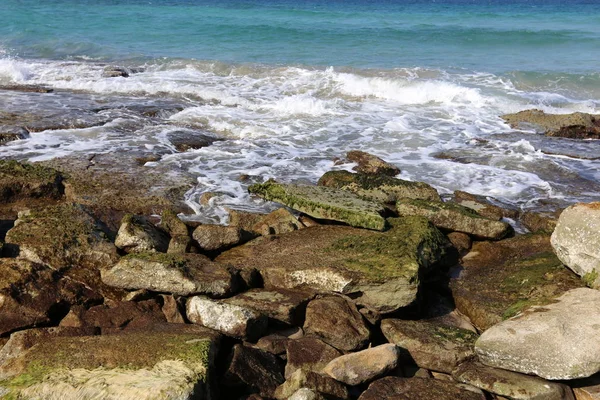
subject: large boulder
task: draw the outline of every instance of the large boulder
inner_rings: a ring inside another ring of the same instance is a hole
[[[236,293],[241,283],[238,271],[225,265],[210,261],[207,257],[197,254],[188,254],[140,253],[127,255],[111,268],[102,271],[102,279],[105,284],[115,287],[132,290],[143,289],[180,295],[184,296],[196,294],[205,294],[214,297],[223,297]]]
[[[353,386],[365,383],[383,375],[397,367],[400,359],[400,352],[398,347],[392,344],[385,344],[357,352],[344,355],[333,360],[324,367],[323,372],[335,379],[348,385]]]
[[[452,231],[462,232],[483,239],[497,240],[507,236],[512,230],[511,226],[504,222],[483,217],[470,208],[454,204],[455,203],[409,199],[402,199],[396,203],[397,212],[401,216],[407,216],[416,215],[425,217],[433,223],[436,227]]]
[[[257,195],[267,200],[278,202],[291,208],[305,213],[312,217],[320,219],[327,219],[346,223],[351,226],[383,231],[386,226],[385,220],[381,215],[384,211],[383,207],[376,203],[368,201],[346,191],[321,186],[282,184],[272,181],[261,184],[256,184],[249,187],[249,192]]]
[[[317,226],[277,236],[258,238],[244,245],[222,253],[216,260],[223,263],[229,263],[237,267],[253,267],[260,271],[266,287],[298,288],[305,285],[318,291],[351,294],[357,304],[367,305],[381,312],[391,312],[412,303],[416,297],[420,278],[436,271],[436,266],[449,261],[449,243],[445,236],[423,218],[411,217],[391,221],[392,227],[388,232],[382,233],[339,226]]]
[[[499,322],[516,314],[531,305],[553,302],[553,298],[571,289],[584,286],[583,282],[574,274],[563,266],[553,253],[548,234],[528,234],[496,242],[478,242],[474,244],[471,251],[462,261],[462,271],[454,275],[450,283],[457,309],[467,316],[478,329],[484,330]]]
[[[67,337],[51,337],[36,344],[28,350],[0,365],[0,393],[9,398],[58,398],[66,400],[79,400],[84,393],[86,398],[117,398],[125,400],[200,398],[212,398],[209,377],[212,372],[219,339],[215,333],[199,328],[177,324],[159,331],[131,332],[114,335]]]
[[[63,276],[85,285],[110,297],[116,296],[115,291],[103,285],[100,279],[100,271],[114,265],[118,259],[117,249],[109,240],[103,226],[90,214],[84,206],[73,204],[64,204],[20,213],[14,227],[7,232],[6,243],[16,250],[19,258],[46,265],[50,267]]]
[[[407,198],[427,200],[440,201],[440,197],[437,191],[432,187],[425,183],[408,181],[383,175],[379,176],[375,176],[363,174],[356,174],[346,171],[331,171],[324,174],[318,181],[318,185],[339,189],[351,192],[363,198],[374,201],[385,203],[394,203],[403,198]]]
[[[442,399],[465,400],[485,400],[485,395],[468,390],[453,382],[432,379],[418,378],[385,377],[370,384],[367,390],[360,395],[359,400],[379,400],[383,399],[406,400],[423,400]]]
[[[357,166],[352,169],[358,172],[364,174],[393,176],[400,174],[401,170],[397,167],[372,154],[358,150],[353,150],[346,153],[346,158],[350,161],[357,163]]]
[[[569,114],[547,114],[541,110],[533,109],[521,111],[517,113],[503,115],[502,117],[511,127],[519,129],[534,129],[543,133],[548,136],[563,137],[578,139],[596,139],[600,138],[600,116],[585,113],[577,112]]]
[[[583,278],[584,282],[589,286],[596,289],[600,289],[600,202],[586,204],[577,204],[566,209],[562,212],[551,238],[551,244],[558,258],[568,267]]]
[[[485,331],[476,342],[475,349],[481,361],[488,366],[529,374],[533,374],[548,379],[572,379],[590,376],[600,370],[600,291],[586,288],[572,289],[556,299],[554,303],[541,306],[534,306],[517,316],[496,325]]]
[[[394,319],[386,319],[381,322],[381,329],[388,341],[405,350],[419,367],[440,372],[450,373],[458,364],[474,355],[473,346],[478,335],[468,330],[455,327],[441,325],[426,321],[417,321]]]
[[[315,335],[325,342],[342,351],[355,351],[364,348],[368,344],[370,337],[370,332],[363,318],[352,301],[341,296],[326,296],[311,301],[308,305],[306,311],[306,319],[304,325],[304,332],[308,335]]]

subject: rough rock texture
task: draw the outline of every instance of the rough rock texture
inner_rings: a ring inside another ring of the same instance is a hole
[[[541,231],[551,233],[555,230],[561,210],[556,212],[547,213],[529,212],[525,212],[520,216],[519,221],[531,232],[537,232]]]
[[[335,292],[351,294],[358,304],[367,305],[376,310],[384,312],[394,311],[414,301],[419,285],[419,278],[435,270],[437,263],[449,260],[447,251],[450,245],[445,236],[423,218],[413,217],[389,221],[394,226],[388,232],[382,233],[337,226],[317,226],[278,236],[258,238],[244,245],[223,253],[215,260],[237,266],[254,267],[260,271],[267,288],[273,287],[294,288],[305,285],[318,291]]]
[[[8,398],[52,398],[70,400],[86,398],[117,398],[125,400],[164,399],[186,398],[194,396],[201,398],[211,398],[208,376],[213,367],[213,362],[218,344],[218,336],[207,330],[184,328],[184,325],[176,324],[180,329],[165,328],[161,331],[135,332],[113,335],[70,337],[53,337],[38,343],[30,349],[0,366],[0,385]]]
[[[319,393],[307,388],[302,388],[297,390],[294,394],[290,396],[287,400],[326,400],[324,396],[323,396]]]
[[[102,297],[96,292],[90,289],[84,284],[68,279],[60,279],[61,275],[51,268],[24,260],[0,258],[0,336],[18,329],[43,325],[54,322],[66,313],[65,309],[75,304],[91,305],[102,301]]]
[[[577,380],[569,381],[569,385],[573,390],[576,400],[600,400],[600,375],[596,374],[591,377],[583,379]]]
[[[0,163],[0,200],[4,203],[18,201],[26,198],[33,199],[43,199],[56,200],[62,198],[64,191],[64,187],[62,183],[63,178],[61,174],[54,169],[41,166],[37,164],[29,164],[2,160]]]
[[[282,373],[283,369],[281,362],[276,356],[264,351],[243,346],[237,343],[232,350],[231,360],[223,378],[224,386],[229,387],[230,385],[237,386],[246,386],[250,387],[261,395],[272,399],[275,389],[285,381]]]
[[[261,336],[266,329],[267,325],[267,318],[263,315],[244,307],[224,303],[200,296],[195,296],[188,300],[186,309],[187,318],[192,322],[218,331],[232,337],[253,340]]]
[[[600,292],[594,289],[581,288],[571,290],[556,299],[554,303],[543,306],[533,306],[521,314],[494,326],[483,333],[475,345],[475,350],[483,363],[490,366],[528,374],[534,374],[547,379],[572,379],[590,376],[600,370]]]
[[[319,186],[284,184],[269,181],[263,184],[256,184],[249,187],[249,192],[258,195],[264,199],[279,202],[291,208],[305,213],[314,218],[327,219],[346,223],[351,226],[383,231],[386,225],[385,220],[381,215],[384,210],[379,204],[365,200],[347,191]]]
[[[171,131],[167,133],[167,138],[176,150],[180,152],[184,152],[189,150],[198,149],[209,146],[220,139],[208,133],[190,129],[176,129],[178,130]]]
[[[463,256],[468,253],[471,248],[472,242],[471,238],[467,234],[460,232],[450,232],[447,236],[452,244],[456,249],[461,256]]]
[[[553,253],[548,234],[528,234],[492,243],[481,242],[475,243],[471,251],[462,261],[463,270],[452,279],[450,285],[457,308],[468,317],[478,329],[484,330],[505,319],[511,317],[532,304],[545,304],[552,301],[554,297],[570,289],[585,286],[577,276],[563,266]]]
[[[185,319],[181,311],[180,305],[175,297],[171,295],[162,294],[161,297],[162,301],[162,305],[161,309],[168,323],[185,323]]]
[[[584,279],[584,283],[593,288],[600,289],[600,202],[585,204],[577,204],[564,210],[561,214],[556,227],[551,237],[551,244],[559,259],[568,267]]]
[[[296,371],[300,369],[307,371],[321,372],[324,367],[332,360],[342,355],[340,351],[318,339],[313,337],[305,337],[287,341],[286,357],[287,361],[285,368],[285,377],[288,378]]]
[[[47,265],[64,277],[83,284],[111,298],[115,295],[115,291],[103,285],[100,279],[100,270],[111,266],[118,260],[117,249],[108,239],[102,225],[97,222],[88,212],[85,207],[75,204],[64,204],[26,212],[21,212],[13,228],[7,233],[5,242],[18,249],[18,257],[37,263]]]
[[[500,207],[491,203],[487,197],[475,195],[467,192],[457,190],[453,194],[453,201],[458,204],[468,208],[471,208],[483,217],[495,220],[499,220],[504,217],[511,218],[518,218],[519,214],[517,210],[512,210]]]
[[[396,203],[397,212],[401,216],[408,216],[415,215],[422,216],[430,220],[433,224],[439,228],[466,233],[484,239],[490,239],[495,240],[500,239],[512,232],[512,228],[507,223],[482,217],[470,208],[464,207],[457,204],[420,200],[404,199]]]
[[[397,367],[400,355],[398,347],[392,344],[384,344],[379,346],[371,348],[339,357],[331,361],[323,370],[324,373],[337,380],[351,386],[362,384],[372,380],[389,372]]]
[[[502,117],[511,127],[519,129],[529,129],[533,128],[544,133],[548,136],[564,137],[578,139],[596,139],[600,138],[600,120],[598,115],[577,112],[570,114],[547,114],[541,110],[534,109],[521,111],[517,113],[503,115]]]
[[[261,289],[253,289],[224,300],[225,303],[240,306],[254,310],[269,317],[273,322],[277,322],[288,325],[301,325],[303,320],[304,312],[307,303],[315,295],[308,291],[280,289],[267,290]]]
[[[441,372],[450,373],[458,364],[474,355],[473,346],[478,335],[470,331],[454,327],[445,326],[426,321],[414,321],[395,319],[386,319],[381,322],[381,329],[388,341],[407,351],[418,367]]]
[[[115,246],[123,250],[128,253],[157,252],[166,252],[169,245],[169,237],[162,231],[158,229],[146,218],[142,216],[135,216],[128,213],[123,219],[115,240]]]
[[[143,289],[180,295],[185,296],[195,294],[205,294],[215,297],[222,297],[234,294],[240,285],[240,279],[238,271],[221,264],[210,261],[207,257],[196,254],[177,255],[158,253],[141,253],[139,254],[132,254],[122,258],[115,266],[102,272],[102,281],[108,285],[125,289]]]
[[[306,311],[306,317],[304,325],[304,332],[308,335],[314,335],[336,348],[343,351],[355,351],[364,348],[368,344],[370,336],[370,332],[361,315],[352,301],[346,298],[339,296],[328,296],[312,300],[308,305]]]
[[[348,390],[345,385],[329,377],[310,371],[297,370],[280,386],[275,390],[274,397],[279,400],[286,400],[301,388],[307,388],[323,394],[327,399],[336,400],[345,400],[349,398]]]
[[[318,181],[318,185],[328,187],[339,189],[351,192],[363,198],[374,201],[386,203],[394,203],[400,199],[405,198],[440,201],[440,196],[434,188],[427,184],[420,182],[412,182],[383,175],[377,176],[362,174],[356,174],[346,171],[329,171],[322,176]]]
[[[477,362],[470,361],[460,365],[452,374],[455,379],[459,381],[479,388],[494,394],[517,400],[572,400],[573,396],[570,388],[564,385],[550,382],[541,378],[525,375],[510,371],[488,367]]]
[[[360,173],[374,175],[381,175],[394,176],[401,173],[400,169],[378,157],[363,151],[355,150],[347,152],[346,156],[347,159],[358,164],[358,165],[352,169]]]
[[[291,339],[283,335],[275,333],[265,336],[261,337],[254,346],[254,347],[275,355],[285,355],[288,344],[291,340]]]
[[[380,400],[384,399],[403,400],[426,400],[441,399],[464,400],[485,400],[485,396],[462,388],[459,384],[432,379],[415,378],[385,377],[372,383],[366,391],[361,394],[358,400]]]
[[[275,234],[282,234],[305,228],[304,226],[290,211],[285,208],[281,208],[264,216],[249,228],[249,230],[259,235],[265,236]]]
[[[199,225],[194,231],[192,235],[194,240],[196,241],[201,250],[208,252],[218,251],[222,251],[244,242],[245,237],[243,231],[234,226],[210,225]]]

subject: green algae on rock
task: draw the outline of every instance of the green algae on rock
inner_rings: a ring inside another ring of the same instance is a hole
[[[380,215],[384,211],[383,207],[376,203],[367,201],[353,194],[346,191],[320,186],[285,184],[281,184],[271,180],[262,184],[255,184],[249,187],[248,191],[267,200],[279,202],[291,208],[305,213],[314,218],[334,220],[346,223],[351,226],[383,231],[386,226],[385,219]]]
[[[346,171],[329,171],[322,176],[318,181],[318,185],[328,187],[349,191],[365,199],[385,203],[393,203],[402,198],[407,198],[440,201],[440,196],[434,188],[425,183],[408,181],[384,175],[378,175],[356,174]]]
[[[219,339],[215,333],[201,328],[184,329],[179,327],[161,332],[139,332],[114,335],[67,337],[52,337],[38,343],[29,350],[6,362],[0,369],[0,388],[4,388],[4,399],[57,398],[68,400],[80,399],[83,394],[88,398],[115,398],[131,400],[155,400],[187,398],[195,396],[204,399],[211,399],[209,382]]]
[[[397,212],[401,216],[419,215],[429,219],[433,224],[439,228],[466,233],[484,239],[490,239],[495,240],[500,239],[512,232],[511,226],[507,223],[482,217],[473,210],[469,208],[452,203],[435,201],[408,199],[402,199],[396,203]]]
[[[0,199],[4,202],[8,202],[26,198],[45,198],[57,200],[63,197],[64,189],[62,182],[63,177],[57,170],[36,164],[30,164],[22,163],[12,160],[8,161],[0,160]]]
[[[390,219],[391,229],[383,233],[341,226],[318,226],[276,236],[258,238],[246,244],[222,253],[216,260],[239,267],[252,267],[259,270],[267,287],[297,288],[305,285],[317,291],[351,294],[357,303],[366,305],[382,312],[390,312],[407,305],[415,300],[421,277],[431,273],[435,266],[448,261],[450,244],[445,236],[425,219],[420,217]]]
[[[565,137],[576,139],[596,139],[600,138],[600,115],[594,115],[586,113],[577,112],[569,114],[547,114],[543,111],[535,109],[522,111],[512,114],[508,114],[501,116],[512,128],[522,129],[535,128],[542,131],[547,136]]]

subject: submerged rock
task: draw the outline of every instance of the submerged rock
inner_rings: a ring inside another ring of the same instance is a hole
[[[583,282],[574,274],[563,266],[553,253],[547,233],[522,235],[496,242],[478,242],[474,244],[471,251],[462,261],[463,270],[451,280],[450,285],[456,305],[459,311],[466,315],[478,329],[484,330],[505,319],[515,315],[530,305],[552,303],[553,298],[571,289],[584,286]]]
[[[477,341],[475,345],[476,352],[483,363],[490,366],[528,374],[532,374],[551,380],[581,378],[590,376],[600,370],[600,291],[586,288],[572,289],[556,299],[553,303],[542,306],[533,306],[521,314],[496,325],[485,331]]]
[[[298,288],[305,285],[317,291],[350,294],[356,302],[382,312],[391,312],[412,303],[416,297],[420,278],[435,271],[436,264],[443,262],[453,262],[448,258],[449,243],[446,237],[423,218],[416,217],[391,220],[392,229],[384,233],[339,226],[317,226],[277,236],[258,238],[246,244],[222,253],[216,260],[223,263],[229,263],[237,267],[251,267],[259,270],[267,287]]]
[[[497,240],[502,238],[509,234],[512,230],[509,224],[503,222],[482,217],[471,209],[457,204],[421,200],[403,199],[396,202],[396,208],[399,215],[403,216],[418,215],[426,218],[439,228],[466,233],[479,238]]]
[[[363,198],[373,201],[385,203],[394,203],[402,198],[406,198],[427,200],[440,201],[440,197],[437,191],[427,183],[407,181],[383,175],[377,176],[362,174],[354,174],[347,171],[331,171],[324,174],[318,181],[318,185],[328,187],[339,189],[351,192]]]
[[[145,289],[159,292],[163,292],[185,296],[196,294],[204,294],[214,297],[222,297],[230,295],[236,292],[240,285],[240,279],[238,271],[231,269],[224,265],[210,261],[207,257],[196,254],[187,254],[183,255],[156,253],[135,253],[122,258],[113,268],[102,271],[102,279],[105,284],[115,287],[132,290]]]
[[[212,145],[215,141],[222,140],[207,133],[189,129],[181,129],[179,130],[171,131],[167,134],[167,138],[177,151],[182,152],[190,150],[198,149]]]
[[[551,238],[551,244],[558,258],[568,267],[581,277],[588,286],[600,290],[600,202],[586,204],[577,204],[566,209],[562,212]]]
[[[20,140],[25,139],[30,137],[29,131],[24,127],[8,126],[4,126],[0,125],[0,145],[8,143],[16,140]]]
[[[531,110],[526,110],[513,114],[506,114],[501,117],[513,128],[522,129],[527,129],[534,128],[548,136],[562,137],[578,139],[600,139],[600,116],[585,113],[577,112],[569,114],[547,114],[541,110],[533,109]]]
[[[351,226],[383,231],[386,225],[385,219],[381,215],[384,211],[382,206],[362,199],[354,194],[341,190],[319,186],[284,184],[269,181],[262,184],[256,184],[249,187],[249,192],[258,195],[264,199],[281,203],[291,208],[305,213],[312,217],[322,219],[328,219],[346,223]]]
[[[430,370],[449,373],[460,363],[474,355],[473,346],[478,335],[465,329],[441,325],[426,321],[415,321],[395,319],[386,319],[381,322],[381,329],[388,341],[407,351],[418,367]]]
[[[363,151],[354,150],[349,152],[345,155],[347,159],[358,164],[358,165],[352,169],[363,174],[393,176],[400,174],[402,170],[378,157]]]
[[[70,337],[52,337],[38,343],[30,349],[0,366],[0,393],[11,398],[58,398],[66,400],[80,400],[85,393],[86,398],[117,398],[125,400],[153,400],[191,398],[211,398],[209,376],[212,372],[219,339],[216,334],[207,330],[176,324],[177,329],[168,326],[161,331],[136,332],[113,335]]]

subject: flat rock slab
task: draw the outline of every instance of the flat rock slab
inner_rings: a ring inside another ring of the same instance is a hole
[[[485,396],[465,389],[456,383],[434,379],[416,378],[385,377],[372,383],[366,391],[361,394],[358,400],[379,400],[383,399],[404,400],[426,400],[441,399],[464,400],[485,400]]]
[[[123,258],[112,268],[102,271],[102,281],[108,285],[115,287],[132,290],[143,289],[180,295],[184,296],[196,294],[204,294],[214,297],[223,297],[235,293],[240,285],[239,273],[235,270],[221,264],[210,261],[207,257],[196,254],[188,254],[182,255],[158,253],[141,253],[139,254],[131,254]]]
[[[591,287],[600,290],[600,202],[586,204],[582,203],[569,207],[562,212],[551,238],[552,247],[560,260],[583,279]]]
[[[564,137],[578,139],[596,139],[600,138],[600,116],[585,113],[577,112],[569,114],[547,114],[541,110],[534,109],[521,111],[513,114],[508,114],[501,116],[511,127],[519,129],[529,129],[533,128],[544,133],[546,136]]]
[[[253,289],[224,300],[225,303],[240,306],[251,309],[265,315],[274,322],[289,325],[301,324],[303,319],[304,311],[309,300],[314,297],[314,292],[306,291],[283,289],[263,290],[265,289]]]
[[[313,337],[305,337],[287,341],[286,357],[287,361],[285,368],[285,377],[288,378],[296,371],[300,369],[307,371],[321,372],[324,367],[332,360],[342,355],[341,352],[323,341]]]
[[[439,228],[466,233],[482,239],[498,240],[509,234],[512,230],[509,224],[504,222],[482,217],[470,208],[453,203],[434,201],[407,199],[402,199],[396,203],[397,212],[401,216],[408,216],[415,215],[422,216],[426,218]]]
[[[406,198],[439,201],[441,200],[437,191],[432,187],[425,183],[408,181],[383,175],[376,176],[363,174],[354,174],[347,171],[329,171],[322,176],[318,181],[318,185],[348,191],[368,200],[386,203],[394,203],[402,198]]]
[[[481,361],[486,365],[518,372],[535,375],[548,379],[572,379],[588,377],[600,370],[600,292],[594,289],[581,288],[571,290],[556,299],[554,303],[543,306],[534,306],[519,315],[494,326],[483,333],[474,346]]]
[[[566,385],[555,383],[533,376],[521,374],[507,370],[488,367],[477,362],[469,361],[459,366],[452,374],[457,381],[462,382],[494,394],[516,400],[573,400],[573,395],[571,389]]]
[[[186,308],[187,312],[187,318],[192,322],[217,331],[231,337],[250,340],[258,339],[267,328],[267,317],[248,308],[216,301],[202,296],[194,296],[188,300]]]
[[[372,154],[358,150],[353,150],[346,153],[346,158],[350,161],[357,163],[357,166],[352,169],[355,171],[366,174],[390,176],[394,176],[400,174],[401,170],[397,167]]]
[[[478,336],[473,332],[463,329],[449,326],[445,326],[426,321],[416,321],[393,319],[386,319],[381,322],[381,329],[388,341],[407,351],[418,367],[441,372],[450,373],[458,364],[474,355],[473,345]]]
[[[58,398],[68,400],[80,399],[84,392],[89,398],[117,398],[126,400],[165,399],[197,397],[207,399],[210,395],[209,378],[218,346],[218,335],[207,330],[178,328],[157,332],[130,333],[114,335],[67,337],[50,337],[36,344],[29,350],[3,364],[0,368],[0,392],[11,398]]]
[[[341,356],[331,361],[323,370],[324,373],[335,379],[348,385],[353,386],[368,382],[387,373],[397,367],[400,357],[400,352],[398,347],[392,344],[385,344],[379,346]]]
[[[346,223],[351,226],[383,231],[387,225],[381,214],[385,211],[383,207],[377,203],[368,201],[346,191],[319,186],[305,185],[283,184],[269,181],[262,184],[256,184],[249,187],[249,192],[258,195],[264,199],[281,203],[295,210],[303,212],[314,218],[332,220]]]
[[[327,296],[310,301],[306,310],[306,319],[304,325],[304,332],[308,335],[314,335],[336,348],[343,351],[355,351],[364,348],[368,344],[370,337],[370,332],[362,316],[358,311],[354,303],[350,300],[341,296]]]
[[[462,261],[463,270],[451,280],[450,285],[456,306],[460,312],[466,315],[479,330],[484,330],[507,318],[510,318],[529,306],[550,303],[553,298],[571,289],[585,286],[583,282],[574,274],[563,266],[552,252],[548,234],[528,234],[496,242],[476,242],[471,251]]]
[[[422,217],[391,220],[393,228],[384,233],[339,226],[317,226],[277,236],[259,238],[221,254],[216,261],[239,267],[256,268],[261,273],[266,287],[297,288],[305,286],[321,292],[335,292],[351,294],[357,304],[363,304],[382,312],[390,312],[414,302],[419,285],[419,277],[434,271],[436,264],[447,259],[447,252],[450,245],[446,237]]]

